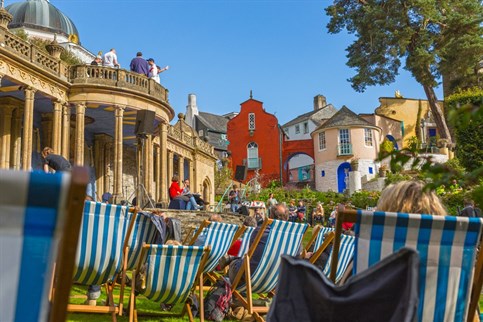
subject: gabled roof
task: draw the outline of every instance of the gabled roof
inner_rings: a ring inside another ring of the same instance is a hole
[[[210,132],[208,132],[205,137],[207,138],[208,143],[210,143],[214,148],[218,150],[222,150],[226,151],[227,149],[227,145],[223,144],[221,138],[222,134]]]
[[[372,127],[376,127],[375,125],[367,121],[355,113],[345,106],[343,106],[339,111],[328,120],[316,129],[316,131],[322,129],[334,127],[355,126],[361,126],[365,127],[369,126]]]
[[[216,132],[225,133],[227,132],[227,124],[229,120],[228,118],[221,116],[209,113],[203,112],[199,112],[199,115],[196,116],[208,129],[216,131]]]
[[[282,125],[283,128],[291,126],[305,121],[311,119],[316,125],[320,125],[322,123],[321,120],[323,120],[331,118],[337,111],[332,105],[333,104],[329,104],[319,109],[308,112],[298,116],[294,119]]]

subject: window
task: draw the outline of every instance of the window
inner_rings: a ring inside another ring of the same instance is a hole
[[[372,147],[373,145],[373,141],[372,130],[367,128],[365,128],[364,131],[365,145],[368,146]]]
[[[321,177],[325,177],[325,170],[322,170],[321,173]]]
[[[319,135],[319,150],[323,150],[326,149],[326,143],[325,130],[324,132],[320,132]]]
[[[373,168],[374,167],[369,167],[368,170],[369,170],[369,174],[373,174],[374,173]]]
[[[295,128],[295,133],[298,134],[300,133],[300,125],[296,125]]]
[[[308,122],[306,122],[303,124],[304,128],[304,134],[310,133],[309,132]]]
[[[221,139],[223,140],[227,140],[227,135],[225,134],[221,134]]]
[[[258,145],[254,142],[250,142],[247,146],[247,163],[248,169],[258,169],[259,167],[258,149]]]
[[[339,155],[352,155],[352,146],[350,142],[350,140],[349,129],[339,129]]]
[[[255,113],[249,113],[248,116],[248,129],[251,131],[255,130]]]
[[[203,135],[203,130],[199,130],[198,133],[198,134],[201,138]]]

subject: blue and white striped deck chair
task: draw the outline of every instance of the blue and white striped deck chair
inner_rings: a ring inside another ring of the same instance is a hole
[[[113,280],[116,275],[121,271],[123,250],[123,247],[129,223],[128,207],[117,205],[86,201],[84,209],[76,257],[76,262],[74,272],[74,282],[84,285],[101,285]],[[119,313],[119,308],[115,307],[112,298],[109,301],[110,306],[101,307],[99,306],[94,307],[96,313]],[[69,304],[68,310],[72,312],[91,312],[92,307],[85,305],[79,305]],[[109,290],[108,294],[110,298],[112,294]]]
[[[334,232],[335,230],[334,228],[326,227],[321,227],[318,232],[316,239],[314,243],[314,248],[313,246],[314,251],[317,249],[322,245],[324,241],[324,237],[327,233]]]
[[[127,258],[127,270],[131,270],[136,268],[137,264],[140,259],[143,243],[152,244],[156,232],[156,228],[154,224],[151,220],[149,214],[142,212],[138,212],[130,235],[126,246],[129,247]],[[129,220],[132,220],[133,213],[128,213]]]
[[[77,235],[88,176],[86,169],[74,168],[71,173],[48,174],[41,172],[29,172],[6,170],[0,170],[0,321],[45,321],[49,320],[56,321],[65,320],[65,314],[71,281],[58,278],[56,283],[52,309],[49,304],[50,292],[54,262],[56,261],[56,276],[72,276],[73,255],[77,242]],[[84,179],[77,180],[80,174]]]
[[[239,251],[237,255],[239,257],[243,257],[248,251],[250,244],[250,239],[252,234],[256,227],[246,226],[245,230],[242,236],[241,245]]]
[[[355,247],[355,237],[353,236],[343,234],[341,237],[339,252],[336,274],[335,283],[339,283],[344,274],[347,270],[349,265],[353,259],[354,255]],[[333,256],[333,252],[331,251],[329,258],[324,268],[323,272],[326,276],[330,276],[331,269],[330,265],[332,256]]]
[[[191,244],[198,244],[197,240],[202,236],[204,241],[198,246],[210,246],[211,248],[208,258],[207,263],[205,264],[203,273],[208,273],[214,271],[221,257],[227,253],[233,242],[237,231],[240,227],[238,225],[218,222],[212,222],[205,220],[199,228],[192,240]]]
[[[277,220],[267,219],[260,227],[259,231],[248,252],[244,257],[243,264],[233,282],[232,289],[235,296],[240,299],[243,304],[250,314],[254,314],[257,319],[261,319],[259,313],[268,312],[268,307],[257,307],[255,313],[252,301],[252,294],[271,293],[275,288],[278,280],[281,255],[298,256],[302,248],[302,241],[308,226],[307,224]],[[263,252],[261,259],[255,271],[248,276],[250,258],[253,254],[259,243],[264,231],[269,228],[270,229]],[[245,276],[245,281],[241,282],[242,276]],[[246,296],[242,295],[246,291]]]
[[[403,247],[415,248],[419,252],[420,260],[420,286],[418,313],[419,321],[467,321],[472,321],[481,289],[481,276],[475,276],[475,280],[480,280],[479,285],[475,283],[472,300],[470,305],[471,288],[474,278],[476,250],[483,230],[483,219],[462,217],[422,215],[418,214],[396,213],[378,211],[374,212],[358,210],[357,214],[356,237],[356,249],[354,257],[354,273],[358,273]],[[476,271],[481,273],[481,267],[476,266]],[[482,265],[481,255],[477,265]]]
[[[185,303],[183,311],[180,315],[183,315],[187,309],[191,322],[193,318],[191,312],[190,305],[186,303],[188,297],[197,282],[201,283],[200,275],[202,272],[204,264],[208,255],[209,249],[201,246],[184,246],[162,245],[145,245],[143,248],[142,258],[146,258],[145,283],[145,287],[139,292],[149,299],[160,303],[169,304]],[[130,321],[137,320],[137,312],[135,305],[130,305]],[[141,264],[140,262],[137,269],[133,274],[133,282],[136,278],[135,273],[140,270]],[[131,298],[135,297],[134,296],[135,287],[132,288]],[[203,309],[200,309],[201,318],[203,321]],[[204,303],[201,298],[200,304]]]

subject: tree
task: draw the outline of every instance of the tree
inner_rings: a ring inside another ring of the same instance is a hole
[[[464,75],[474,71],[475,64],[481,59],[483,51],[483,8],[479,0],[334,0],[334,4],[327,8],[326,12],[331,18],[327,26],[329,33],[338,33],[345,29],[356,36],[356,40],[347,48],[348,66],[356,69],[356,75],[349,80],[356,91],[363,92],[367,86],[388,84],[394,82],[401,66],[401,60],[405,59],[404,68],[409,71],[424,88],[434,119],[441,137],[452,141],[442,110],[438,103],[434,88],[441,76],[453,74]]]

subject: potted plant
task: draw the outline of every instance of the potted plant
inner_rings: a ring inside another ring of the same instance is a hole
[[[386,177],[386,174],[388,170],[388,166],[386,164],[382,164],[379,168],[379,176],[382,177]]]
[[[350,162],[351,167],[352,171],[358,171],[359,169],[359,158],[353,158]]]

